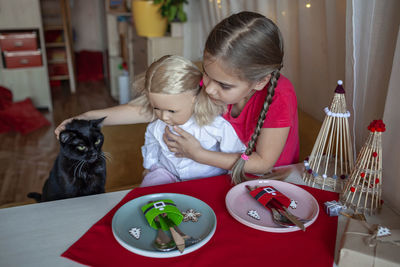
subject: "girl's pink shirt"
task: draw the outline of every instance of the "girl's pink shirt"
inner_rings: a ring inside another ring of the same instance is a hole
[[[279,166],[291,164],[298,162],[299,154],[298,116],[297,109],[297,98],[293,86],[289,80],[282,75],[280,75],[270,107],[268,111],[262,128],[277,128],[290,127],[289,133],[285,145],[281,154],[274,166]],[[264,89],[256,92],[248,101],[238,117],[232,117],[231,115],[232,105],[228,105],[227,111],[223,116],[226,120],[230,122],[238,135],[241,141],[247,145],[253,133],[267,93],[268,84]]]

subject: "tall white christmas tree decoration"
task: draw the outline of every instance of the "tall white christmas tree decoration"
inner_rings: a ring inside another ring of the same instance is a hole
[[[352,208],[355,213],[372,214],[380,208],[382,204],[381,198],[382,184],[382,132],[386,131],[385,124],[380,120],[375,120],[367,127],[370,132],[366,142],[361,149],[356,161],[355,166],[350,175],[346,185],[341,195],[341,200],[348,208]]]
[[[340,192],[343,188],[348,177],[354,165],[352,144],[351,140],[348,119],[351,113],[346,109],[345,91],[342,85],[344,83],[339,79],[334,95],[333,100],[329,108],[327,106],[324,110],[326,115],[310,156],[304,160],[305,170],[303,175],[303,179],[309,186],[317,187],[322,189]]]

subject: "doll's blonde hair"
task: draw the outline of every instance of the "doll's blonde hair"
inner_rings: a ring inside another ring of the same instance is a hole
[[[158,93],[171,95],[192,92],[196,97],[193,111],[193,115],[198,125],[203,126],[211,123],[215,118],[217,116],[222,114],[225,107],[221,105],[218,105],[211,101],[199,84],[202,78],[202,72],[190,61],[182,57],[173,55],[166,55],[151,64],[145,73],[138,76],[134,85],[134,90],[141,95],[131,103],[133,104],[142,106],[142,112],[153,114],[153,118],[155,118],[154,112],[148,98],[148,93]]]

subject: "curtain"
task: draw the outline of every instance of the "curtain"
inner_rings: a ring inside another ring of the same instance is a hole
[[[399,75],[400,44],[398,40],[400,18],[398,14],[400,7],[400,0],[347,0],[346,40],[346,82],[349,90],[352,109],[354,140],[357,152],[364,143],[369,133],[366,128],[373,119],[383,119],[387,130],[382,136],[383,158],[383,198],[387,204],[399,212],[400,208],[400,182],[399,178],[400,172],[399,155],[400,145],[396,137],[400,128],[400,121],[398,117],[400,110],[398,103],[400,86]]]
[[[294,85],[297,94],[299,107],[318,120],[322,121],[325,116],[323,109],[330,104],[336,87],[337,80],[345,80],[345,36],[346,0],[339,0],[335,1],[305,0],[296,1],[290,0],[203,0],[199,1],[191,1],[186,8],[190,22],[184,28],[184,56],[194,61],[201,61],[205,42],[208,34],[218,22],[229,15],[243,11],[252,11],[260,13],[274,21],[280,29],[283,35],[285,48],[284,65],[282,73],[290,79]]]
[[[400,187],[400,144],[397,138],[400,131],[399,114],[400,86],[400,28],[397,33],[397,39],[394,58],[393,59],[393,65],[388,88],[383,119],[387,126],[388,131],[384,133],[383,140],[383,158],[384,162],[383,164],[384,168],[383,173],[384,180],[383,187],[383,191],[385,198],[389,201],[389,205],[393,207],[398,211],[400,211],[400,193],[399,195]]]
[[[400,18],[397,14],[400,9],[400,0],[297,0],[203,0],[191,1],[187,9],[189,18],[196,22],[186,25],[184,40],[184,56],[194,60],[201,60],[205,41],[211,28],[225,17],[244,10],[258,12],[270,18],[278,25],[284,37],[285,51],[283,74],[291,80],[295,87],[299,108],[321,121],[326,117],[323,108],[329,105],[332,100],[337,80],[344,80],[347,104],[351,114],[350,120],[356,153],[364,143],[368,133],[366,128],[373,119],[383,119],[387,126],[387,130],[383,135],[383,198],[389,206],[400,212],[400,177],[400,143],[395,139],[400,127],[400,121],[397,117],[400,112],[400,105],[396,103],[400,100],[399,62],[400,58],[399,24]]]

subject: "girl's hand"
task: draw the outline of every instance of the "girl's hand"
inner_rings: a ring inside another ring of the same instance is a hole
[[[167,125],[164,135],[163,134],[163,139],[166,144],[171,152],[174,152],[176,157],[182,157],[189,158],[195,161],[195,155],[199,153],[203,149],[199,141],[190,134],[178,127],[174,126],[174,130],[177,134],[171,132]]]

